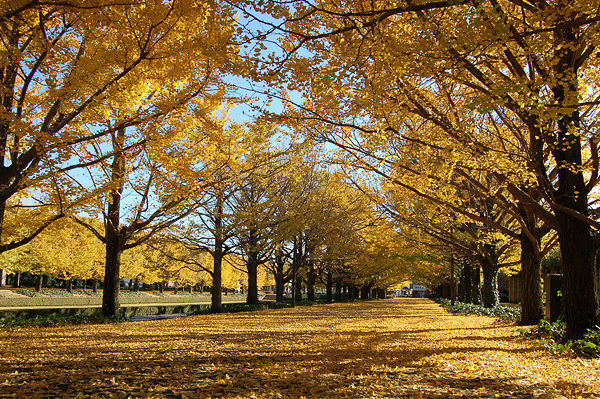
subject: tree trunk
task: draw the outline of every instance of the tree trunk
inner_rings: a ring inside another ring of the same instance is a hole
[[[457,299],[461,302],[466,303],[466,289],[467,283],[466,284],[467,274],[466,270],[467,266],[466,262],[462,262],[462,266],[460,268],[460,273],[458,287]]]
[[[248,243],[249,247],[248,254],[248,258],[246,263],[248,276],[248,290],[246,303],[250,304],[259,304],[258,295],[258,268],[259,264],[258,241],[257,232],[254,228],[250,228],[248,236]]]
[[[532,240],[522,231],[520,235],[521,257],[521,268],[523,277],[522,282],[522,291],[523,295],[521,303],[521,325],[537,325],[543,316],[540,285],[541,259],[536,253]],[[520,209],[520,213],[525,222],[527,229],[538,243],[534,244],[539,248],[540,244],[540,239],[535,216],[530,212],[525,209]]]
[[[14,276],[13,287],[18,288],[20,286],[20,282],[21,274],[20,272],[15,272]]]
[[[466,303],[472,303],[473,293],[473,287],[472,289],[473,281],[473,274],[471,265],[465,261],[463,265],[464,283],[464,296],[463,301]]]
[[[67,292],[72,293],[73,289],[73,279],[69,278],[67,281]]]
[[[222,262],[225,255],[223,225],[223,196],[221,191],[217,191],[214,221],[214,232],[215,240],[213,256],[213,270],[212,277],[211,300],[211,312],[216,313],[220,313],[222,310]]]
[[[336,280],[335,297],[334,296],[335,301],[341,301],[342,299],[342,287],[341,278],[337,278]]]
[[[36,278],[36,292],[40,293],[42,291],[43,285],[43,275],[37,275]]]
[[[258,295],[258,288],[257,284],[258,278],[258,262],[256,258],[258,256],[254,253],[250,253],[248,259],[246,267],[247,267],[248,277],[248,286],[246,304],[259,304]]]
[[[364,300],[368,299],[369,295],[370,287],[366,285],[365,285],[361,287],[360,294],[360,299]]]
[[[160,281],[162,282],[159,282],[159,292],[162,294],[164,294],[164,282]]]
[[[98,288],[98,280],[99,279],[95,278],[93,280],[92,286],[94,294],[95,293],[97,292]]]
[[[472,304],[481,304],[481,270],[479,265],[474,265],[472,271]]]
[[[489,308],[493,308],[499,304],[499,297],[497,280],[498,270],[496,265],[492,262],[486,259],[482,262],[483,280],[483,303],[484,307]]]
[[[4,287],[6,285],[6,281],[7,271],[6,269],[0,269],[0,287]]]
[[[331,272],[327,272],[326,289],[326,301],[330,304],[333,300],[333,277]]]
[[[314,269],[314,265],[312,260],[309,260],[309,267],[307,275],[307,300],[310,301],[314,302],[315,300],[315,289],[316,273]]]
[[[274,276],[276,285],[276,302],[280,303],[284,302],[284,292],[285,286],[284,279],[283,275],[279,274],[275,274]]]
[[[563,294],[567,332],[567,337],[571,339],[580,338],[586,330],[594,325],[598,317],[598,307],[595,286],[595,250],[589,226],[572,217],[562,214],[559,218],[557,213],[560,228],[558,233],[562,260],[563,282]]]
[[[216,313],[220,313],[222,310],[222,254],[214,254],[213,271],[212,279],[211,300],[211,312]]]
[[[577,212],[585,216],[589,216],[588,201],[589,190],[586,186],[583,174],[583,168],[580,129],[580,116],[578,107],[570,111],[565,109],[557,124],[557,143],[552,152],[558,167],[558,188],[554,197],[558,206],[553,206],[558,225],[557,229],[562,259],[563,281],[563,295],[565,308],[566,338],[571,339],[582,337],[587,329],[595,325],[598,319],[598,300],[595,289],[595,256],[596,248],[590,225],[560,209],[560,207]],[[553,30],[555,53],[554,71],[557,81],[552,90],[557,104],[564,105],[576,101],[579,93],[577,50],[579,43],[579,26],[568,23],[566,13],[557,17],[556,26],[562,26]]]
[[[111,232],[112,228],[107,228],[105,266],[105,270],[102,300],[102,307],[103,315],[109,317],[113,317],[118,315],[120,305],[119,301],[120,283],[120,275],[121,257],[123,249],[122,240],[115,232]]]
[[[115,187],[111,189],[105,224],[105,269],[102,302],[102,311],[104,316],[111,317],[117,316],[119,311],[120,276],[121,256],[127,241],[126,232],[121,228],[120,221],[120,206],[122,193],[124,188],[125,164],[125,154],[122,150],[124,146],[125,136],[125,128],[120,128],[113,140],[113,148],[115,152],[111,166],[111,182],[115,183]]]
[[[353,284],[352,284],[348,286],[348,300],[352,301],[353,300],[355,299],[355,288]]]
[[[295,293],[296,302],[299,302],[303,300],[302,291],[302,280],[303,280],[301,276],[296,276],[296,280]]]
[[[451,305],[455,304],[456,293],[455,284],[455,278],[454,273],[455,273],[454,269],[455,265],[454,261],[454,257],[455,256],[451,255],[450,262],[450,297]]]
[[[87,281],[86,279],[82,279],[82,291],[85,292],[86,292],[86,287]]]

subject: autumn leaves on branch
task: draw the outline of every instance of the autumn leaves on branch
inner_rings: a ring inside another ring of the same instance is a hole
[[[273,87],[299,91],[307,98],[302,104],[289,104],[285,119],[316,139],[335,145],[341,162],[379,177],[386,187],[373,195],[405,232],[410,228],[426,236],[412,239],[444,251],[446,261],[457,255],[481,265],[485,279],[492,282],[499,266],[520,260],[526,286],[523,304],[523,323],[535,323],[540,319],[539,262],[549,249],[558,244],[562,255],[567,330],[570,337],[580,336],[598,317],[595,263],[598,223],[594,214],[595,190],[598,182],[597,115],[597,79],[598,3],[593,1],[534,1],[493,0],[480,2],[321,2],[317,4],[302,1],[254,7],[248,17],[286,38],[279,41],[281,55],[264,64]],[[484,299],[489,307],[498,301],[488,283]],[[521,253],[519,260],[506,251],[516,245]]]
[[[381,2],[257,2],[241,0],[218,2],[5,2],[1,9],[2,75],[0,222],[3,252],[27,244],[54,220],[68,214],[106,245],[105,284],[115,286],[105,298],[106,313],[114,313],[117,303],[120,254],[142,246],[161,249],[155,256],[210,275],[218,298],[220,261],[227,258],[245,272],[254,291],[257,269],[268,269],[279,288],[302,277],[310,287],[321,283],[329,290],[337,278],[366,287],[389,284],[401,275],[439,283],[450,267],[482,269],[484,305],[497,305],[496,279],[500,267],[520,265],[525,282],[522,324],[537,323],[541,317],[540,261],[556,245],[561,249],[568,336],[578,337],[599,318],[595,261],[599,225],[594,207],[598,181],[597,78],[598,4],[594,1],[529,1],[525,0]],[[253,81],[252,89],[283,104],[282,109],[261,112],[258,122],[240,127],[227,121],[227,108],[248,100],[230,82],[235,75]],[[314,158],[333,166],[327,171],[308,162]],[[199,260],[199,253],[209,254],[212,261]],[[248,298],[253,304],[258,294],[252,290]]]

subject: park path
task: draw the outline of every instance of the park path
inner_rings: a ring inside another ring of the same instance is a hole
[[[92,325],[0,331],[0,397],[90,396],[199,397],[421,397],[592,397],[600,385],[600,364],[598,360],[578,359],[554,356],[520,338],[514,326],[507,326],[490,317],[450,315],[432,302],[422,299],[395,299],[242,313],[198,316],[184,318],[108,325]]]

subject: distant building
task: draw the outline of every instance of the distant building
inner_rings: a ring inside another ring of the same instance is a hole
[[[411,282],[409,289],[409,292],[410,296],[417,298],[422,298],[427,297],[429,296],[429,292],[426,286],[417,283]]]

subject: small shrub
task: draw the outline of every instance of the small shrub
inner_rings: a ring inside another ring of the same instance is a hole
[[[73,292],[69,292],[65,290],[55,289],[46,289],[41,292],[45,295],[56,297],[71,297],[75,295],[75,293]]]
[[[44,296],[43,293],[39,293],[33,290],[25,289],[26,288],[21,288],[14,291],[16,292],[16,293],[30,297],[40,297]]]
[[[119,295],[122,297],[147,297],[148,295],[147,293],[139,291],[120,291]]]
[[[102,297],[102,292],[85,291],[81,293],[87,296],[94,297]]]
[[[176,294],[173,295],[182,296],[198,296],[203,295],[203,293],[195,292],[189,293],[191,292],[179,292]],[[159,294],[160,296],[160,293]]]
[[[45,327],[60,326],[76,324],[100,324],[120,322],[126,320],[122,317],[105,317],[101,315],[71,315],[69,316],[58,313],[51,313],[53,314],[42,315],[38,315],[34,317],[26,318],[22,317],[6,318],[0,318],[0,328],[5,328],[12,329],[28,327]]]
[[[439,298],[435,300],[444,308],[451,313],[473,314],[483,316],[491,316],[499,318],[504,321],[509,322],[515,322],[519,320],[521,313],[520,308],[508,306],[499,305],[493,308],[485,308],[484,306],[475,304],[464,303],[456,301],[454,305],[451,305],[451,301],[447,299],[441,299]]]
[[[538,340],[538,345],[556,354],[572,353],[583,356],[594,357],[600,357],[600,326],[596,326],[588,330],[582,339],[569,341],[565,339],[565,335],[566,327],[564,321],[559,321],[551,323],[543,319],[539,324],[529,329],[518,329],[521,335],[529,339]]]

